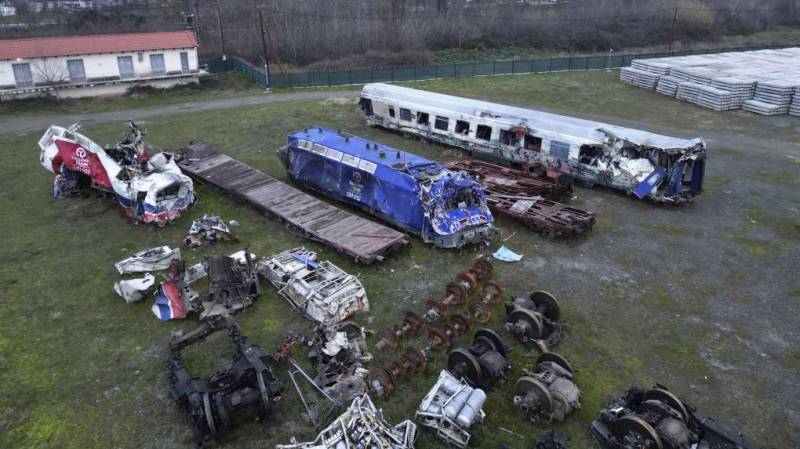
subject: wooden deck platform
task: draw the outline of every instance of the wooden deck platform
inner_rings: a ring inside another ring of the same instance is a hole
[[[367,264],[382,261],[386,255],[394,250],[410,245],[409,235],[341,209],[271,177],[264,173],[215,150],[206,143],[195,143],[179,151],[181,159],[178,163],[182,170],[194,179],[214,186],[245,202],[249,203],[265,214],[276,217],[288,224],[295,231],[307,238],[325,244],[351,256],[358,262]]]

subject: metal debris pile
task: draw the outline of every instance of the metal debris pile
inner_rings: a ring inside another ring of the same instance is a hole
[[[316,253],[299,247],[265,258],[257,264],[257,270],[294,308],[302,312],[310,319],[326,325],[334,324],[343,321],[355,313],[369,311],[369,302],[364,287],[356,277],[345,272],[329,261],[318,262]]]
[[[405,420],[394,426],[386,422],[380,410],[376,408],[367,394],[354,399],[347,411],[336,419],[333,423],[319,433],[315,440],[299,443],[293,438],[290,444],[277,445],[275,449],[335,449],[356,448],[413,449],[417,434],[417,427],[411,420]]]
[[[205,240],[212,245],[218,242],[238,242],[238,237],[230,231],[229,227],[225,223],[219,216],[204,214],[202,218],[193,220],[191,226],[184,239],[184,244],[192,248],[200,247]]]
[[[54,196],[59,198],[72,194],[86,192],[92,189],[113,194],[119,204],[130,218],[137,223],[154,223],[161,226],[174,221],[196,202],[192,180],[182,173],[171,153],[161,152],[150,154],[154,147],[144,142],[143,137],[146,133],[131,121],[129,125],[129,134],[115,145],[102,148],[86,136],[78,133],[79,125],[75,124],[68,128],[52,125],[37,142],[41,150],[40,163],[48,170],[56,174],[54,182]]]

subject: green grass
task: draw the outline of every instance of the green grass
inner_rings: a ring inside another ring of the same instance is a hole
[[[561,299],[565,338],[557,349],[577,368],[583,408],[563,423],[529,424],[511,405],[514,381],[536,358],[512,340],[510,381],[491,391],[485,409],[488,419],[475,429],[474,447],[489,449],[502,442],[512,447],[530,447],[538,433],[552,427],[570,434],[575,448],[594,447],[587,428],[599,408],[616,392],[633,384],[665,383],[712,415],[767,447],[789,447],[798,433],[784,411],[792,405],[798,363],[797,350],[765,349],[769,358],[756,357],[741,341],[756,341],[765,327],[751,321],[771,311],[800,309],[790,278],[775,275],[800,251],[791,211],[765,189],[783,189],[782,198],[797,200],[797,189],[738,166],[742,163],[768,172],[786,166],[782,152],[798,147],[790,122],[737,113],[717,114],[618,83],[614,71],[486,78],[416,83],[423,88],[593,116],[645,122],[648,128],[690,135],[710,133],[714,138],[713,161],[708,180],[716,186],[688,209],[662,209],[601,190],[578,189],[573,205],[599,212],[600,221],[588,238],[568,242],[543,240],[518,223],[502,218],[496,221],[507,246],[526,255],[520,264],[496,264],[495,278],[511,296],[544,288]],[[282,225],[204,186],[197,186],[201,204],[173,225],[162,228],[130,225],[109,197],[51,199],[52,176],[37,164],[36,134],[0,137],[0,210],[5,210],[0,245],[0,330],[0,447],[29,448],[190,447],[192,434],[168,393],[166,346],[172,332],[192,329],[195,320],[162,323],[150,314],[151,296],[128,306],[111,291],[117,276],[112,263],[135,251],[157,245],[178,245],[192,218],[207,212],[238,220],[241,245],[223,244],[194,251],[182,248],[188,264],[212,253],[230,253],[246,245],[259,257],[304,244],[363,280],[373,309],[355,319],[374,332],[394,324],[406,309],[420,310],[426,299],[440,296],[445,284],[477,257],[498,247],[440,251],[415,239],[411,249],[374,266],[360,266],[327,248],[287,233]],[[343,129],[435,159],[459,158],[458,152],[363,126],[353,103],[299,102],[179,115],[144,123],[150,140],[161,148],[177,148],[192,140],[202,140],[282,180],[286,176],[273,151],[284,143],[286,133],[314,124]],[[282,366],[277,371],[288,387],[275,420],[243,426],[219,447],[256,448],[313,437]],[[271,351],[287,332],[310,332],[310,324],[265,284],[261,300],[235,318],[252,341]],[[399,393],[379,404],[393,423],[409,417],[446,362],[444,354],[436,354],[425,374],[399,385]],[[187,361],[199,374],[223,365],[229,349],[226,338],[214,338],[187,354]],[[781,251],[753,264],[745,255],[749,243],[728,237],[742,228],[781,247]],[[89,125],[84,132],[100,143],[113,141],[123,133],[124,123]],[[757,295],[746,289],[778,284],[775,302],[751,315]],[[425,431],[416,446],[423,449],[443,447]],[[705,252],[719,253],[726,263],[701,265]],[[748,143],[763,134],[771,137],[766,152]],[[374,368],[389,362],[392,354],[375,354]],[[500,309],[491,327],[504,334]],[[774,217],[748,226],[748,216]],[[721,314],[720,303],[728,311],[742,310],[741,317]],[[737,189],[736,201],[729,202],[728,187]],[[776,383],[772,374],[786,376],[786,382]],[[751,364],[773,362],[761,370]],[[419,337],[403,344],[424,344]],[[294,357],[306,360],[299,349]]]

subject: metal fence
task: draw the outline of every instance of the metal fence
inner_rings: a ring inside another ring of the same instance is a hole
[[[632,60],[740,51],[787,48],[797,45],[764,45],[760,46],[628,54],[618,54],[496,61],[410,67],[340,71],[305,72],[286,74],[270,74],[269,79],[271,88],[320,87],[346,85],[358,85],[373,82],[412,81],[435,79],[498,75],[524,74],[567,71],[580,71],[610,69],[629,66]],[[266,78],[264,68],[258,67],[240,57],[232,57],[224,61],[220,59],[208,61],[209,72],[216,73],[234,71],[245,73],[254,79],[261,87],[266,86]]]

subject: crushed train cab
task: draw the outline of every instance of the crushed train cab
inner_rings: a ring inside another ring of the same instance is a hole
[[[418,235],[426,242],[445,248],[456,248],[490,238],[495,232],[492,215],[487,205],[485,193],[480,185],[466,173],[450,171],[437,162],[400,150],[344,133],[319,127],[315,127],[289,134],[287,145],[277,152],[293,181],[335,199],[353,204],[408,232]]]

